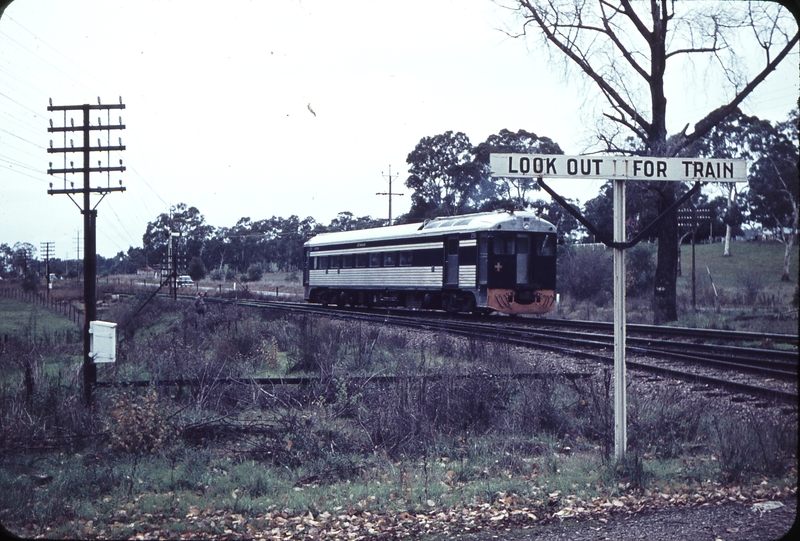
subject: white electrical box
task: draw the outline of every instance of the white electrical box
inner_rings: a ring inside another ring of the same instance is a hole
[[[91,321],[89,331],[91,336],[90,349],[90,355],[95,363],[111,363],[115,362],[116,356],[116,330],[117,324],[112,322],[96,321]]]

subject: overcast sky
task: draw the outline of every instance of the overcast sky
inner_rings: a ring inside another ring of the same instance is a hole
[[[584,107],[587,86],[567,83],[534,42],[508,38],[501,30],[514,20],[489,0],[405,0],[401,2],[310,0],[200,2],[185,0],[15,0],[0,21],[0,243],[31,242],[38,250],[43,242],[54,241],[58,258],[74,258],[83,222],[78,208],[65,195],[47,196],[48,183],[61,188],[64,180],[46,175],[48,161],[59,167],[60,156],[46,153],[50,138],[59,147],[61,135],[46,132],[50,117],[60,126],[64,118],[46,111],[49,97],[55,105],[125,102],[126,109],[110,116],[115,122],[120,113],[127,130],[112,134],[113,143],[119,135],[128,149],[118,154],[128,169],[110,176],[113,186],[121,179],[128,191],[109,194],[98,206],[98,253],[107,257],[141,244],[146,224],[181,201],[198,208],[212,227],[233,226],[240,217],[311,216],[326,225],[340,211],[386,218],[388,199],[374,194],[388,191],[389,167],[394,178],[393,191],[406,193],[393,199],[393,216],[409,210],[406,157],[422,137],[462,130],[475,145],[503,129],[524,129],[554,139],[568,155],[586,152],[597,106]],[[746,101],[744,112],[773,120],[784,120],[798,97],[798,57],[795,53]],[[723,103],[712,82],[690,73],[673,76],[669,104],[671,134]],[[597,195],[598,181],[553,181],[558,190],[583,202]],[[91,185],[106,185],[106,175],[96,175]]]

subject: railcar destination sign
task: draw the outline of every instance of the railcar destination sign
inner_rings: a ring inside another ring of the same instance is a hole
[[[490,158],[491,171],[494,176],[509,177],[545,177],[678,181],[729,182],[745,182],[747,178],[746,160],[736,159],[681,158],[604,156],[600,155],[580,155],[574,156],[546,154],[491,153]]]

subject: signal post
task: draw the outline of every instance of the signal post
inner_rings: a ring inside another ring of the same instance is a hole
[[[614,367],[615,459],[618,463],[624,461],[627,446],[626,383],[625,349],[626,345],[626,284],[625,249],[632,247],[650,234],[661,220],[700,190],[701,182],[745,182],[747,178],[746,160],[723,159],[601,156],[531,155],[510,153],[491,153],[490,158],[491,175],[501,177],[534,177],[545,191],[602,242],[614,250]],[[630,241],[626,241],[625,220],[625,180],[694,182],[694,186]],[[612,180],[613,186],[613,239],[607,239],[584,217],[544,182],[544,178],[571,178]]]

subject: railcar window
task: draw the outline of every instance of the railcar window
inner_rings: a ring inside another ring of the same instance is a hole
[[[341,267],[341,256],[337,255],[335,256],[330,256],[330,259],[329,268],[334,269],[342,268]]]
[[[399,266],[412,266],[412,255],[410,251],[400,251],[399,254]]]
[[[514,255],[514,238],[500,237],[495,237],[493,240],[493,251],[495,255]]]
[[[374,252],[369,254],[369,266],[372,267],[380,267],[381,261],[381,254],[377,252]]]
[[[396,265],[396,254],[393,252],[387,252],[383,254],[384,259],[383,263],[385,267],[391,267]]]
[[[355,266],[358,268],[362,268],[367,267],[368,259],[368,255],[364,253],[360,253],[355,255]]]
[[[320,269],[327,269],[328,267],[328,257],[326,256],[316,257],[317,265],[318,263],[317,268]]]
[[[541,256],[552,256],[556,255],[555,240],[555,236],[553,235],[539,234],[535,240],[536,251],[536,255]]]
[[[354,264],[354,255],[352,254],[347,254],[342,256],[342,268],[353,268]]]
[[[450,255],[454,255],[458,254],[459,242],[460,241],[456,238],[457,239],[448,239],[447,244],[447,254]]]
[[[517,254],[521,254],[525,255],[530,253],[530,240],[528,236],[518,236],[516,240],[516,250]]]

